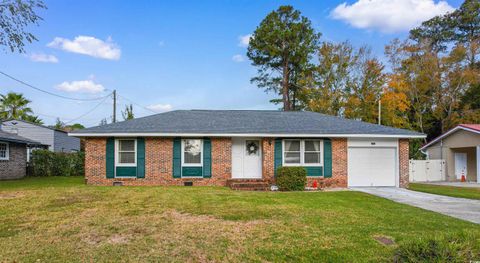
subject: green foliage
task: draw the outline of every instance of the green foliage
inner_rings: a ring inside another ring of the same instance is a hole
[[[410,139],[409,144],[409,157],[410,159],[421,160],[425,160],[426,156],[426,155],[422,153],[419,149],[424,145],[424,140],[422,139]]]
[[[67,126],[69,129],[73,131],[74,130],[84,129],[85,127],[85,126],[79,123],[75,123],[75,124]]]
[[[397,249],[395,253],[394,262],[474,262],[480,258],[480,236],[476,234],[461,232],[457,234],[444,235],[435,237],[421,238],[401,244]]]
[[[131,104],[129,105],[125,105],[125,111],[122,111],[122,116],[124,120],[130,120],[135,118],[134,116],[133,109],[133,105]]]
[[[31,173],[32,176],[84,176],[84,152],[67,153],[63,153],[53,152],[46,150],[34,150],[32,154],[30,163]]]
[[[277,168],[277,176],[276,181],[277,185],[281,191],[304,191],[307,181],[307,172],[305,168],[301,167],[284,167],[286,166]]]
[[[281,6],[275,11],[273,11],[266,16],[254,32],[250,40],[247,54],[253,65],[258,67],[258,75],[250,80],[256,83],[259,87],[282,95],[283,109],[288,110],[295,109],[297,90],[299,89],[298,82],[300,76],[309,66],[309,62],[317,48],[321,34],[315,32],[309,19],[300,15],[302,14],[291,6]]]
[[[38,116],[32,115],[26,115],[28,116],[24,116],[20,119],[33,123],[43,125],[43,120],[41,120]]]
[[[20,93],[10,92],[5,95],[0,95],[0,119],[20,119],[24,118],[31,113],[32,113],[32,109],[27,105],[32,102],[26,98]]]
[[[38,22],[43,19],[35,13],[35,9],[46,9],[46,5],[40,0],[16,0],[12,1],[1,1],[0,6],[0,45],[13,52],[17,51],[20,53],[25,53],[24,47],[26,42],[32,43],[38,39],[33,34],[26,31],[27,27],[32,24],[38,25]]]
[[[60,130],[64,130],[66,128],[66,124],[62,121],[61,122],[60,118],[56,118],[56,122],[54,126],[52,126],[52,128]]]

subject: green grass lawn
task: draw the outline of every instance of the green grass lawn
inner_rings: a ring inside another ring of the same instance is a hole
[[[29,178],[18,181],[0,182],[0,262],[59,262],[178,261],[231,261],[235,262],[252,261],[328,261],[343,262],[392,261],[394,251],[398,244],[422,237],[430,237],[440,233],[456,233],[461,231],[480,235],[480,227],[474,224],[358,192],[347,191],[337,192],[243,192],[217,187],[101,187],[85,186],[82,178]],[[396,242],[392,245],[385,245],[376,241],[377,237],[388,237]]]
[[[480,188],[455,187],[451,186],[445,186],[426,184],[414,183],[410,183],[409,189],[411,190],[429,193],[448,196],[472,199],[476,199],[480,200]]]

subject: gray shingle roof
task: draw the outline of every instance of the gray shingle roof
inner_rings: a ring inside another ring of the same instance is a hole
[[[174,134],[178,133],[185,134],[306,134],[360,134],[383,135],[414,136],[422,136],[423,134],[403,129],[400,129],[337,117],[307,111],[297,112],[254,110],[177,110],[121,122],[74,131],[70,135],[81,134],[124,133],[161,133]]]
[[[0,141],[12,142],[25,144],[34,145],[43,145],[39,142],[38,142],[22,137],[12,133],[10,133],[0,130]]]

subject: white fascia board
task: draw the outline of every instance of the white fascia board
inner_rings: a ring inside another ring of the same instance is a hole
[[[461,126],[456,126],[445,133],[437,137],[431,141],[420,148],[421,151],[425,150],[425,149],[434,144],[440,140],[461,129],[462,130],[468,131],[471,132],[478,134],[480,134],[480,131],[465,127]]]
[[[260,133],[256,134],[250,133],[243,134],[237,133],[69,133],[68,136],[81,137],[193,137],[261,137],[267,137],[276,138],[280,137],[287,138],[316,138],[320,137],[341,138],[406,138],[410,139],[417,138],[425,138],[427,135],[395,135],[373,134],[270,134]]]

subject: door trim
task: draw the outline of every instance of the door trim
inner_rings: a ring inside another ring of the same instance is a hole
[[[256,180],[264,178],[263,177],[263,155],[262,138],[252,137],[244,137],[240,138],[236,137],[238,138],[232,138],[232,164],[231,162],[232,168],[231,179],[240,180],[251,180],[256,179]],[[246,142],[250,140],[254,140],[258,141],[259,145],[259,150],[258,148],[259,153],[258,155],[260,166],[259,176],[257,177],[245,177],[245,160],[246,146]],[[242,147],[241,152],[242,150],[242,177],[235,177],[233,168],[235,159],[234,151],[233,149],[235,141],[237,141],[235,142],[241,141]]]

